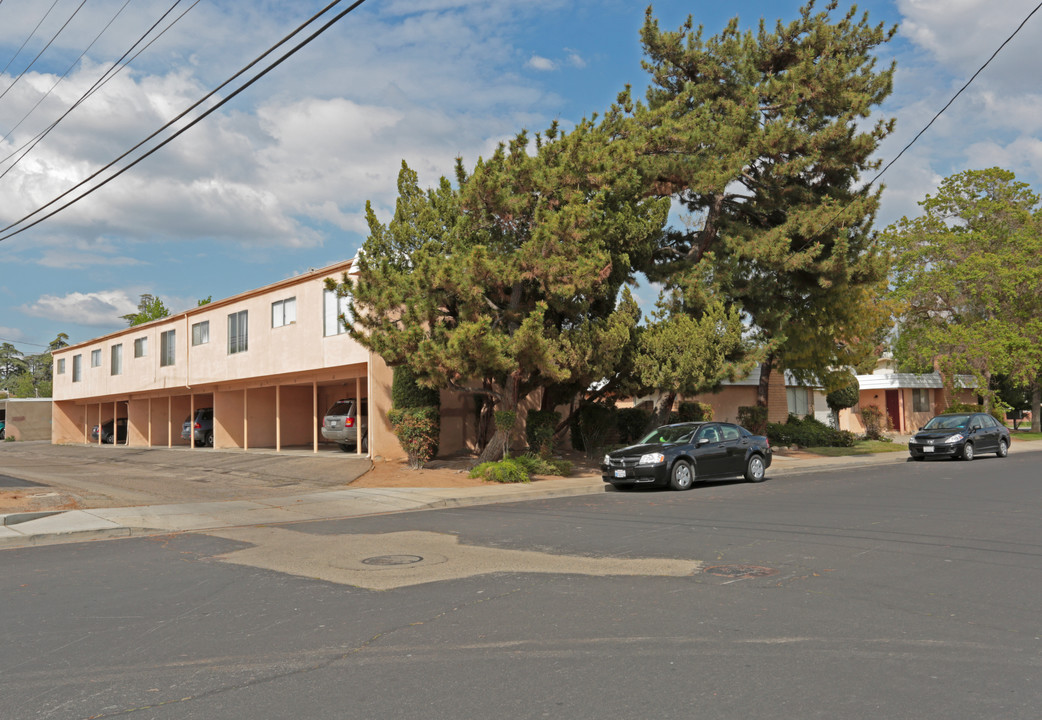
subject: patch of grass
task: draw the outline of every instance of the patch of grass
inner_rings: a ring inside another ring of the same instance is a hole
[[[1013,431],[1011,430],[1012,439],[1023,440],[1042,440],[1042,433],[1035,433],[1028,431],[1019,431],[1021,430]]]
[[[806,452],[829,457],[840,457],[889,452],[908,452],[907,444],[874,440],[856,441],[853,447],[816,447],[802,448]]]

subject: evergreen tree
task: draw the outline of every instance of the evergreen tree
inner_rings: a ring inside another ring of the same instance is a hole
[[[669,201],[641,197],[634,173],[620,173],[600,127],[588,121],[566,136],[554,127],[531,143],[524,131],[478,164],[469,176],[458,162],[455,188],[445,177],[434,190],[420,191],[415,173],[403,163],[395,218],[385,227],[368,208],[370,234],[359,256],[357,281],[340,286],[350,293],[355,338],[393,365],[408,364],[423,385],[448,387],[485,397],[484,416],[488,419],[494,411],[515,411],[519,402],[539,387],[559,396],[564,388],[581,388],[613,375],[639,317],[630,304],[615,305],[621,287],[650,256],[669,210]],[[505,434],[498,431],[481,460],[498,458],[505,447]]]
[[[677,32],[661,31],[649,7],[641,34],[652,83],[644,103],[633,103],[627,90],[610,114],[622,126],[629,122],[628,142],[633,143],[650,194],[675,198],[692,214],[691,227],[667,232],[650,275],[683,296],[683,310],[698,317],[706,310],[707,280],[727,305],[743,312],[762,355],[758,403],[765,406],[771,369],[777,365],[820,379],[833,368],[861,364],[875,351],[889,321],[888,307],[881,301],[887,267],[870,231],[880,192],[861,188],[862,173],[879,166],[869,158],[892,127],[892,121],[864,122],[891,91],[893,67],[877,71],[873,51],[896,31],[855,17],[856,9],[834,20],[835,1],[816,14],[813,1],[801,9],[799,19],[768,29],[762,20],[758,32],[742,32],[735,17],[719,35],[706,39],[690,17]]]
[[[169,316],[170,312],[159,298],[149,294],[141,294],[137,312],[121,316],[123,320],[127,321],[128,326],[134,326]]]

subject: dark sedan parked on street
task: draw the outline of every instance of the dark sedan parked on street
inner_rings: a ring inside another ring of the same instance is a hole
[[[987,413],[952,413],[935,416],[910,439],[908,445],[910,456],[915,460],[921,460],[927,457],[950,457],[971,460],[979,453],[993,452],[1000,458],[1006,457],[1010,444],[1010,430]]]
[[[601,467],[602,479],[620,489],[627,489],[640,484],[651,484],[670,487],[676,490],[689,490],[696,480],[743,476],[752,483],[764,481],[766,468],[771,465],[772,453],[767,437],[755,435],[739,425],[717,422],[698,422],[667,425],[657,428],[635,445],[611,452],[604,457]]]

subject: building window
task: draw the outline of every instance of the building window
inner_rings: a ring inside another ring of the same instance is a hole
[[[233,354],[246,351],[248,347],[248,311],[244,310],[239,312],[228,315],[228,354]]]
[[[194,346],[209,343],[209,321],[203,321],[192,325],[192,345]]]
[[[347,327],[342,317],[350,318],[348,297],[338,297],[336,291],[324,290],[324,335],[329,336],[341,334],[347,332]]]
[[[930,389],[921,388],[914,388],[912,391],[912,396],[913,412],[930,412]]]
[[[59,358],[57,361],[57,374],[65,374],[65,358]]]
[[[121,375],[122,371],[122,344],[118,344],[111,347],[111,354],[110,363],[111,375]]]
[[[175,364],[176,356],[175,352],[176,344],[176,330],[171,330],[161,333],[160,362],[160,366],[171,366]]]
[[[786,389],[788,413],[800,417],[804,417],[809,414],[808,395],[806,388],[802,387],[790,387]]]
[[[138,358],[147,356],[147,336],[135,339],[134,344],[134,357]]]
[[[295,323],[296,319],[296,304],[295,297],[272,303],[272,327],[274,328]]]
[[[82,378],[82,355],[76,355],[73,357],[72,380],[74,382],[80,382]]]
[[[101,349],[91,350],[91,366],[92,368],[101,366]]]

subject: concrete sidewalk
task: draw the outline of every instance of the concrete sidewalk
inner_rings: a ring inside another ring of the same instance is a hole
[[[511,502],[614,491],[598,475],[541,480],[531,483],[458,488],[378,488],[329,490],[247,500],[234,500],[0,515],[0,549],[99,539],[210,530],[222,528],[356,517],[417,510]],[[866,467],[910,462],[905,451],[835,458],[776,456],[768,472],[768,479],[810,472],[841,472]],[[1016,442],[1013,452],[1042,450],[1042,441]]]

